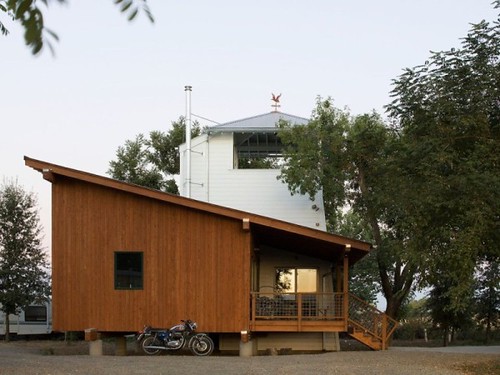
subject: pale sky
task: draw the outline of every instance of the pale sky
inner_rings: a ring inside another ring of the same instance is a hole
[[[50,248],[50,184],[42,179],[40,174],[24,166],[23,155],[101,175],[105,174],[118,146],[138,134],[156,130],[168,130],[171,122],[185,113],[184,85],[192,85],[192,112],[219,122],[226,122],[271,111],[271,93],[281,94],[281,111],[309,118],[317,96],[333,97],[337,106],[350,108],[354,115],[374,110],[381,113],[390,100],[391,80],[401,74],[403,68],[423,64],[432,50],[437,51],[459,46],[471,23],[495,20],[496,12],[488,0],[312,0],[238,1],[232,0],[148,1],[157,22],[151,25],[144,15],[129,24],[111,0],[70,0],[69,6],[59,6],[55,1],[45,13],[46,25],[60,36],[60,43],[55,43],[56,57],[52,56],[47,48],[40,57],[33,57],[24,45],[20,29],[0,13],[1,19],[12,32],[8,37],[0,36],[0,178],[17,179],[22,186],[38,195],[40,212],[46,236],[45,245]]]

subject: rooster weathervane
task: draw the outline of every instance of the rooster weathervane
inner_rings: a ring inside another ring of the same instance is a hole
[[[277,112],[279,107],[280,107],[280,101],[281,93],[278,95],[274,95],[276,94],[272,93],[272,97],[271,100],[275,103],[271,105],[273,107],[275,112]]]

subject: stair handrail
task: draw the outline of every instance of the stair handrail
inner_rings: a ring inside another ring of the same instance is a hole
[[[382,341],[384,348],[386,345],[387,339],[392,335],[397,327],[398,322],[394,319],[370,304],[353,294],[349,292],[349,307],[348,320],[354,325]],[[352,311],[355,309],[359,309],[362,311]]]

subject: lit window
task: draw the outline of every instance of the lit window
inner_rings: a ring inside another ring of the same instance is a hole
[[[275,277],[277,290],[284,293],[315,293],[317,290],[317,269],[289,268],[276,268],[276,273]]]
[[[115,289],[143,289],[143,252],[115,252]]]

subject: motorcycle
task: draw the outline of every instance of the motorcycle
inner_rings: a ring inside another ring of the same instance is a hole
[[[145,354],[150,355],[157,355],[163,350],[179,350],[187,346],[194,355],[201,356],[208,356],[214,351],[214,344],[211,338],[206,333],[196,333],[197,323],[190,320],[181,320],[181,324],[177,324],[169,329],[153,328],[147,325],[142,330],[137,333],[136,339],[140,344]]]

